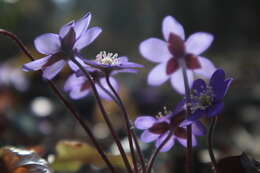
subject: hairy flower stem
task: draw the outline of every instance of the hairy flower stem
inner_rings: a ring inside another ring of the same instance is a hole
[[[124,162],[128,173],[132,173],[132,170],[130,164],[128,160],[125,152],[116,133],[112,124],[108,116],[107,112],[106,112],[102,103],[100,97],[98,93],[94,82],[91,76],[84,68],[76,59],[72,58],[71,60],[75,63],[84,74],[85,76],[89,81],[95,97],[97,101],[99,107],[104,119],[106,122],[112,135],[115,142],[118,147],[120,153]]]
[[[132,136],[133,136],[131,129],[131,125],[129,117],[124,105],[123,102],[118,94],[112,85],[109,78],[109,74],[106,74],[106,81],[109,87],[116,98],[118,100],[119,106],[123,113],[127,129],[127,133],[129,142],[130,149],[135,172],[138,173],[138,169],[135,153],[133,142]]]
[[[114,168],[108,159],[101,147],[96,140],[94,136],[89,127],[88,127],[80,116],[79,114],[72,105],[73,104],[69,103],[61,93],[54,83],[54,82],[50,80],[48,83],[51,88],[57,96],[63,103],[70,112],[74,117],[80,124],[90,138],[92,140],[93,144],[102,158],[105,162],[112,173],[115,173],[115,169]],[[0,34],[7,36],[16,42],[21,49],[32,61],[35,59],[31,54],[26,47],[18,37],[14,34],[10,32],[0,29]]]
[[[211,161],[214,168],[215,173],[217,170],[217,163],[214,155],[213,148],[213,138],[214,132],[217,122],[217,116],[213,118],[212,118],[209,131],[208,134],[208,150]]]
[[[191,116],[191,108],[189,102],[190,104],[190,90],[189,83],[187,75],[187,73],[186,68],[187,70],[186,64],[184,60],[184,59],[179,58],[178,61],[182,69],[183,76],[185,89],[186,104],[187,108],[187,112],[186,116],[187,118],[190,114]],[[187,142],[186,159],[186,163],[185,167],[186,173],[192,173],[192,127],[193,126],[189,125],[187,127]]]

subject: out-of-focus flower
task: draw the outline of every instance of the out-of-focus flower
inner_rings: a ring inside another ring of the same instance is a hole
[[[20,91],[24,91],[28,88],[29,84],[29,82],[28,80],[19,68],[15,68],[10,66],[8,63],[3,63],[5,64],[0,65],[0,87],[7,86],[14,86],[14,88]]]
[[[148,116],[142,116],[138,117],[135,121],[135,127],[144,131],[141,135],[140,140],[146,143],[156,141],[155,144],[157,148],[160,146],[167,137],[172,130],[173,130],[173,134],[166,144],[164,145],[160,151],[161,152],[166,152],[171,149],[174,145],[176,140],[180,143],[185,147],[187,146],[186,126],[179,126],[181,122],[185,119],[185,112],[181,106],[180,106],[173,112],[169,112],[171,113],[164,112],[165,116],[161,113],[160,112],[158,117]],[[195,135],[201,135],[199,136],[205,135],[206,131],[204,126],[198,121],[192,124],[192,145],[196,147],[197,143]]]
[[[139,64],[131,62],[129,62],[127,57],[125,56],[118,57],[118,54],[108,53],[106,51],[102,51],[98,54],[97,55],[95,60],[90,60],[84,59],[84,62],[89,65],[93,67],[101,70],[109,74],[109,73],[113,72],[111,73],[126,72],[135,73],[137,72],[137,68],[142,68],[143,66]]]
[[[80,99],[88,95],[91,91],[91,86],[89,80],[80,72],[78,72],[79,76],[75,73],[69,76],[69,77],[65,83],[64,88],[65,91],[70,93],[69,94],[72,99]],[[102,98],[108,100],[112,100],[112,97],[107,92],[112,93],[112,92],[107,83],[104,74],[100,70],[88,67],[84,68],[88,71],[92,78],[99,94]],[[119,90],[119,86],[117,82],[114,78],[110,76],[110,81],[112,85],[115,89],[117,91]]]
[[[189,122],[190,121],[195,121],[202,117],[203,116],[210,117],[208,118],[213,117],[219,115],[222,110],[224,105],[223,100],[223,99],[227,92],[233,79],[229,78],[225,80],[225,72],[221,69],[217,69],[214,73],[210,79],[209,83],[207,84],[204,80],[200,79],[197,79],[193,84],[191,92],[191,107],[192,115],[188,117]]]
[[[199,55],[205,51],[211,44],[213,40],[213,36],[211,34],[203,32],[193,33],[185,42],[185,37],[184,30],[181,24],[171,16],[166,16],[162,23],[162,31],[165,41],[157,38],[150,38],[146,40],[141,43],[139,49],[142,56],[148,60],[159,64],[149,73],[148,78],[148,82],[150,85],[157,86],[162,84],[171,78],[171,84],[179,93],[184,94],[185,90],[184,88],[183,75],[181,70],[179,60],[182,59],[186,65],[187,71],[188,80],[191,87],[194,78],[194,74],[209,78],[215,70],[215,68],[211,61]]]
[[[54,78],[61,70],[68,61],[72,58],[79,56],[79,52],[85,47],[94,41],[101,32],[101,28],[97,27],[93,27],[89,29],[87,29],[91,19],[91,15],[92,14],[88,13],[77,21],[71,21],[65,25],[60,29],[59,34],[49,33],[43,34],[39,36],[35,39],[34,44],[37,50],[41,53],[46,55],[48,55],[40,59],[35,60],[26,64],[24,64],[23,69],[24,71],[28,71],[43,70],[43,78],[50,80]]]

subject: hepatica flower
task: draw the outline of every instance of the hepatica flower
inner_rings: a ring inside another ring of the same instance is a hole
[[[89,81],[83,74],[79,73],[80,76],[79,76],[75,73],[73,73],[67,80],[65,83],[64,88],[65,91],[69,93],[69,96],[73,99],[80,99],[90,94],[92,90],[91,86]],[[86,71],[87,69],[92,78],[95,84],[97,90],[99,94],[102,98],[110,101],[112,99],[108,93],[107,94],[107,90],[110,94],[112,92],[107,83],[104,74],[100,70],[88,67],[85,67]],[[117,82],[114,78],[110,76],[110,80],[112,85],[115,89],[117,92],[119,88],[119,86]]]
[[[191,91],[191,105],[192,115],[187,119],[191,121],[195,121],[197,120],[203,116],[210,117],[208,118],[213,117],[219,115],[222,110],[224,105],[223,100],[223,99],[226,94],[233,79],[229,78],[225,80],[225,72],[221,69],[217,69],[214,73],[210,79],[209,83],[207,83],[203,80],[201,79],[197,79],[193,84]]]
[[[164,145],[160,151],[161,152],[165,152],[171,149],[174,145],[176,140],[182,145],[187,148],[187,145],[186,126],[179,126],[180,124],[185,118],[184,110],[183,109],[179,111],[175,110],[172,114],[171,112],[164,115],[161,113],[158,114],[160,115],[156,117],[150,116],[142,116],[138,117],[135,121],[135,126],[137,129],[144,130],[140,137],[141,141],[147,143],[155,141],[155,146],[158,148],[161,144],[166,139],[170,132],[170,130],[174,129],[173,134],[166,144]],[[192,142],[193,146],[197,146],[197,143],[195,135],[199,135],[200,136],[205,135],[206,131],[204,126],[198,121],[192,123]]]
[[[139,49],[142,56],[148,60],[159,64],[149,73],[148,78],[148,83],[151,85],[157,86],[162,84],[170,78],[172,86],[176,89],[179,93],[184,94],[185,90],[184,86],[183,77],[181,69],[180,60],[184,61],[187,68],[187,73],[190,87],[194,79],[194,74],[205,77],[205,78],[209,78],[215,70],[215,68],[211,61],[210,61],[204,57],[200,56],[211,44],[213,40],[213,36],[211,34],[203,32],[193,33],[185,42],[185,37],[184,30],[181,24],[172,17],[168,16],[163,19],[162,25],[162,31],[164,40],[156,38],[150,38],[146,40],[141,43]]]
[[[95,60],[90,60],[84,59],[84,62],[89,65],[93,67],[101,70],[105,72],[106,73],[110,74],[111,72],[115,73],[120,72],[137,72],[137,68],[139,68],[144,67],[141,65],[136,63],[130,62],[129,62],[127,57],[125,56],[118,57],[118,53],[114,54],[109,52],[107,53],[106,51],[102,51],[98,54],[97,55]]]
[[[97,27],[93,27],[89,29],[88,28],[91,19],[91,15],[92,14],[88,13],[77,21],[72,21],[60,28],[59,34],[49,33],[43,34],[37,37],[34,42],[35,48],[41,53],[46,55],[44,58],[38,59],[26,64],[24,64],[23,69],[24,71],[28,71],[43,70],[43,77],[46,79],[52,79],[59,73],[66,63],[70,61],[71,58],[77,57],[80,51],[94,41],[101,32],[101,28]]]

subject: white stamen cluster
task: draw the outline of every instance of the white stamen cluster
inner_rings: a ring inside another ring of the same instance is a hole
[[[118,55],[116,52],[115,54],[108,52],[108,53],[105,51],[101,51],[100,53],[96,55],[96,61],[100,64],[110,65],[114,65],[119,64]]]
[[[193,114],[196,110],[200,109],[201,110],[205,110],[212,105],[214,97],[214,94],[212,88],[213,87],[207,86],[208,87],[201,92],[199,94],[197,90],[192,90],[191,99],[192,103],[191,104],[191,110]]]

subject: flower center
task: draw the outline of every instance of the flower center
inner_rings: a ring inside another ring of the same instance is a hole
[[[119,64],[118,55],[116,52],[115,54],[108,52],[108,53],[105,51],[101,51],[100,53],[96,55],[96,60],[99,64],[110,65],[114,65]]]
[[[214,96],[212,89],[210,86],[207,86],[207,88],[199,92],[196,90],[192,90],[191,99],[191,110],[193,114],[197,109],[204,110],[205,110],[213,104]]]

